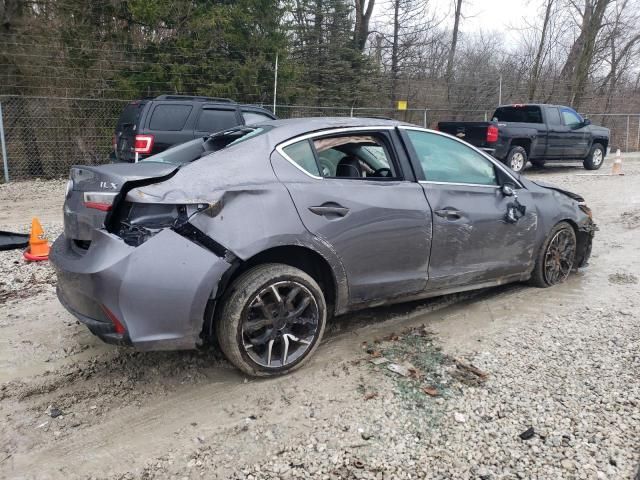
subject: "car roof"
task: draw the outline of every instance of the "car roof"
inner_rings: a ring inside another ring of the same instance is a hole
[[[514,103],[512,104],[506,104],[498,106],[497,108],[513,107],[517,106],[528,107],[547,107],[568,108],[572,108],[561,105],[551,104],[528,103]]]
[[[364,127],[394,127],[402,125],[409,125],[408,123],[392,120],[375,118],[359,117],[308,117],[304,118],[297,118],[265,121],[258,124],[260,126],[267,126],[272,127],[267,133],[270,143],[274,145],[286,140],[302,135],[327,130],[341,128]]]

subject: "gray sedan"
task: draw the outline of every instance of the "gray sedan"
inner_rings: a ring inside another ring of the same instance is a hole
[[[58,296],[63,305],[104,341],[148,350],[194,348],[214,338],[230,361],[247,374],[263,376],[287,373],[305,363],[320,343],[328,318],[359,309],[526,280],[539,288],[558,284],[589,259],[595,227],[583,198],[571,192],[527,180],[479,150],[452,136],[393,121],[355,118],[312,118],[275,121],[236,128],[178,146],[133,165],[73,166],[64,208],[65,230],[52,247],[51,259],[58,274]]]

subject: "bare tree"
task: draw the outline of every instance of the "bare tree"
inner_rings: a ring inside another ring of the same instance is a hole
[[[615,3],[611,17],[604,28],[603,42],[603,65],[608,71],[602,82],[602,90],[606,90],[606,99],[604,111],[609,112],[613,97],[622,78],[633,66],[637,66],[637,57],[640,53],[640,12],[638,12],[638,2],[633,0],[622,0]]]
[[[369,28],[370,21],[374,10],[375,0],[354,0],[355,4],[355,14],[354,37],[354,45],[360,52],[364,51],[368,37],[370,33]]]
[[[546,0],[544,20],[543,19],[542,29],[531,72],[529,86],[529,95],[528,93],[529,102],[535,100],[536,90],[540,76],[544,53],[547,47],[548,40],[547,39],[552,12],[554,4],[554,0]]]
[[[579,107],[593,61],[596,48],[596,42],[604,24],[605,14],[608,7],[616,0],[584,0],[581,4],[573,0],[568,0],[570,7],[574,9],[580,18],[580,31],[570,50],[561,73],[568,85],[566,101],[575,108]]]
[[[452,76],[455,57],[456,50],[458,43],[458,37],[459,31],[460,21],[462,14],[463,0],[454,0],[455,4],[454,15],[454,23],[452,35],[451,46],[450,46],[447,64],[446,75],[447,83],[450,83]]]

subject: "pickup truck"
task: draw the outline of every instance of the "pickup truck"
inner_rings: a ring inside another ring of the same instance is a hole
[[[540,104],[517,104],[497,107],[490,122],[438,122],[438,130],[462,139],[492,155],[517,172],[521,172],[529,160],[535,167],[541,167],[548,161],[582,161],[585,168],[589,170],[598,170],[602,165],[609,145],[610,129],[593,125],[589,119],[585,119],[571,108],[563,106]]]

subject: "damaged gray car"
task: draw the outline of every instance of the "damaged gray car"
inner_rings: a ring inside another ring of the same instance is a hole
[[[581,196],[524,178],[476,148],[445,134],[389,120],[348,118],[313,118],[275,121],[236,128],[175,147],[134,165],[77,166],[72,169],[64,206],[65,230],[52,247],[51,258],[58,275],[57,290],[61,303],[103,341],[149,350],[194,348],[214,339],[234,366],[251,375],[264,376],[287,373],[306,362],[320,343],[328,319],[354,310],[526,280],[541,288],[558,284],[589,259],[595,227],[589,210]]]

